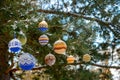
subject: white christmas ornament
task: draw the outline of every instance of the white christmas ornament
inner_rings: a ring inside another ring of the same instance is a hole
[[[8,51],[12,53],[19,53],[20,52],[22,47],[21,42],[17,39],[15,38],[11,40],[8,45],[9,50]]]
[[[49,39],[47,35],[44,34],[40,36],[39,39],[39,43],[44,46],[45,44],[46,46],[49,41]]]
[[[54,65],[56,61],[56,59],[54,55],[50,53],[49,54],[45,56],[45,63],[50,66]]]

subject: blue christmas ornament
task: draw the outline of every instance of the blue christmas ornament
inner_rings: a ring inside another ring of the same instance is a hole
[[[19,63],[18,61],[19,67],[23,70],[31,70],[35,65],[36,61],[35,57],[28,53],[26,53],[22,54],[19,58]]]
[[[47,22],[43,20],[43,21],[39,23],[38,28],[41,32],[46,32],[48,30],[48,26]]]
[[[11,40],[8,45],[9,51],[9,52],[14,53],[19,53],[20,52],[22,47],[21,42],[17,39],[15,38]]]

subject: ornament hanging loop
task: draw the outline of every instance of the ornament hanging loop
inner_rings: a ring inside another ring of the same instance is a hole
[[[14,38],[16,38],[16,32],[14,30]]]
[[[43,17],[42,21],[45,21],[45,18]]]

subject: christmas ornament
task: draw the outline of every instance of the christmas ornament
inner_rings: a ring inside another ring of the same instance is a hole
[[[48,30],[48,26],[47,22],[43,20],[43,21],[40,22],[38,26],[38,29],[42,32],[44,32]]]
[[[72,55],[71,55],[67,57],[67,62],[70,63],[74,63],[75,59]]]
[[[21,44],[24,45],[26,44],[27,40],[26,36],[24,34],[20,34],[22,35],[19,35],[17,39],[20,40]]]
[[[54,50],[54,52],[58,53],[59,54],[64,54],[66,52],[67,46],[65,42],[60,39],[56,41],[53,46]]]
[[[49,53],[49,54],[45,56],[45,63],[50,66],[54,65],[54,64],[56,60],[55,56],[53,54]]]
[[[20,52],[22,47],[21,44],[21,42],[17,39],[15,38],[11,40],[8,45],[9,50],[8,51],[12,53],[19,53]]]
[[[89,62],[91,60],[91,56],[89,54],[85,54],[84,56],[83,54],[83,61],[85,62]]]
[[[18,65],[19,63],[20,68],[23,70],[31,70],[35,65],[36,61],[35,57],[28,53],[22,53],[24,54],[20,55]]]
[[[49,39],[47,35],[41,35],[39,38],[39,43],[44,46],[45,45],[49,42]]]

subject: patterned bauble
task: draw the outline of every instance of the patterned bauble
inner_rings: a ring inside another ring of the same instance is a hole
[[[47,35],[44,34],[40,36],[39,39],[39,43],[44,46],[45,45],[49,42],[49,39]]]
[[[50,66],[54,65],[56,61],[56,59],[54,55],[50,53],[49,54],[45,56],[45,63]]]
[[[59,54],[65,54],[67,47],[66,43],[60,39],[56,41],[53,46],[54,52],[58,53]]]
[[[43,20],[43,21],[40,22],[38,26],[38,29],[42,32],[46,32],[48,30],[48,26],[47,22]]]
[[[72,55],[71,55],[67,57],[67,63],[74,63],[75,59]]]
[[[9,50],[8,51],[12,53],[19,53],[20,52],[22,47],[21,44],[21,42],[17,39],[15,38],[11,40],[8,45]]]
[[[19,63],[19,67],[23,70],[31,70],[35,65],[36,61],[35,57],[28,53],[23,53],[25,54],[20,55],[18,65]]]
[[[19,35],[17,39],[20,40],[21,44],[24,45],[26,44],[27,40],[26,36],[23,34],[21,35]]]
[[[85,54],[84,56],[83,54],[83,61],[85,62],[89,62],[91,60],[91,56],[89,54]]]

